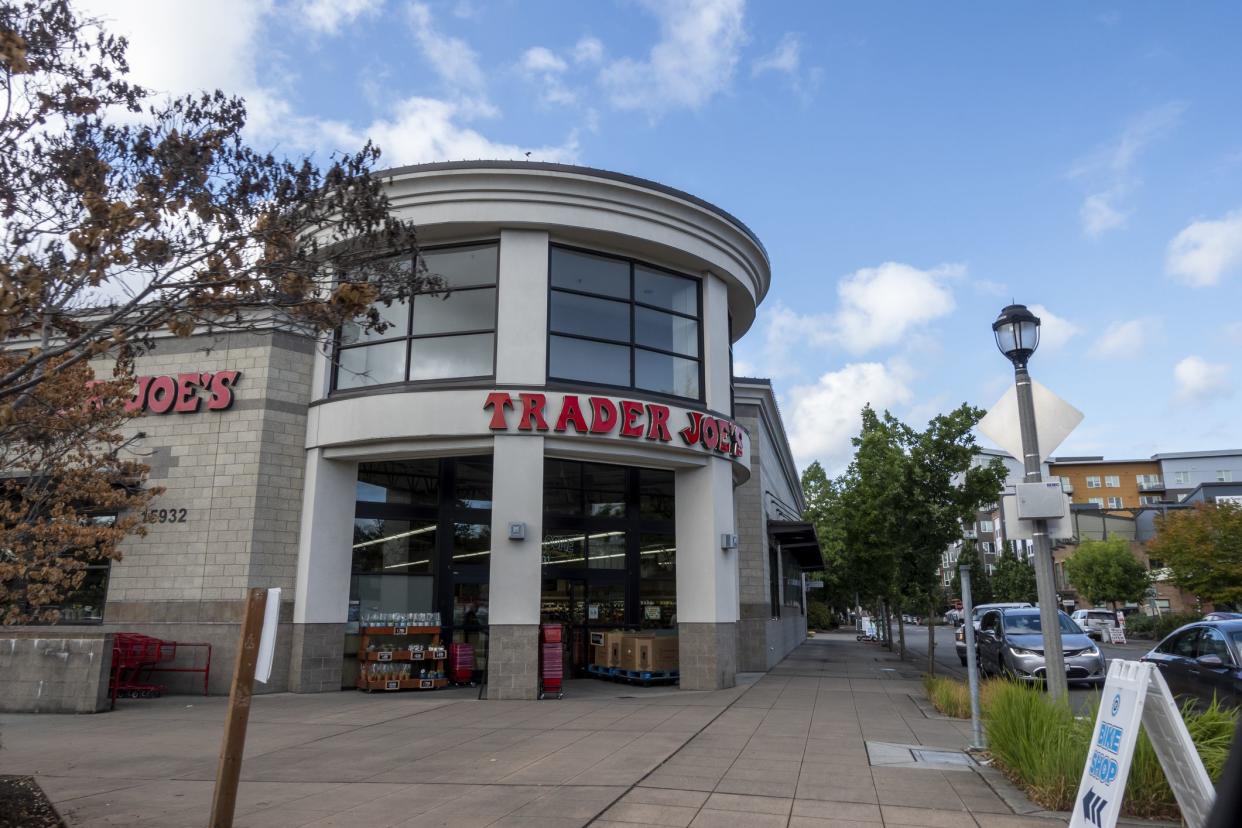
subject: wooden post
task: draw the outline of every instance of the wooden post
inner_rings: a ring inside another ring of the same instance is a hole
[[[239,639],[239,643],[226,717],[225,726],[210,817],[209,828],[232,828],[256,667],[267,599],[267,589],[251,588],[248,594]]]

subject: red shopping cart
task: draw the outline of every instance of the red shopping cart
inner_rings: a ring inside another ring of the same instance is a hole
[[[176,644],[137,633],[116,633],[113,638],[112,668],[110,675],[110,695],[113,708],[117,697],[151,698],[161,696],[165,686],[150,682],[150,674],[159,663],[173,661],[176,656]]]
[[[473,645],[468,643],[454,643],[449,645],[449,668],[450,678],[454,684],[465,686],[474,686],[473,675],[475,667],[475,658]]]
[[[564,628],[559,624],[543,624],[541,628],[540,655],[540,699],[553,695],[558,699],[563,698],[563,668]]]

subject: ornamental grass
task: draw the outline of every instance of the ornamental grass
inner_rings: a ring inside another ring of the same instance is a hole
[[[1041,688],[1006,680],[991,680],[981,683],[981,704],[989,750],[995,765],[1033,801],[1050,810],[1066,811],[1072,806],[1086,761],[1099,703],[1098,693],[1078,717],[1074,715],[1067,702],[1054,703]],[[1178,818],[1177,804],[1147,735],[1140,731],[1123,800],[1123,814],[1144,818]],[[1190,700],[1181,710],[1184,721],[1211,780],[1218,781],[1229,751],[1239,712],[1222,708],[1216,703],[1199,712]],[[942,714],[968,719],[970,713],[968,685],[945,677],[924,676],[924,685],[929,699]]]

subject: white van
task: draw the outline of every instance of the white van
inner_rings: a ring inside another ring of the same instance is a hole
[[[1103,641],[1107,638],[1108,634],[1107,630],[1116,625],[1116,617],[1113,611],[1103,608],[1080,609],[1073,612],[1071,618],[1091,637]]]

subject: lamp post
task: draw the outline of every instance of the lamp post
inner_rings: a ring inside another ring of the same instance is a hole
[[[1039,345],[1040,319],[1023,305],[1013,304],[1004,308],[992,326],[998,348],[1014,364],[1020,428],[1026,484],[1042,482],[1041,463],[1031,382],[1026,363]],[[1033,520],[1034,564],[1045,656],[1046,680],[1050,696],[1055,700],[1065,698],[1068,692],[1050,542],[1046,520]]]

